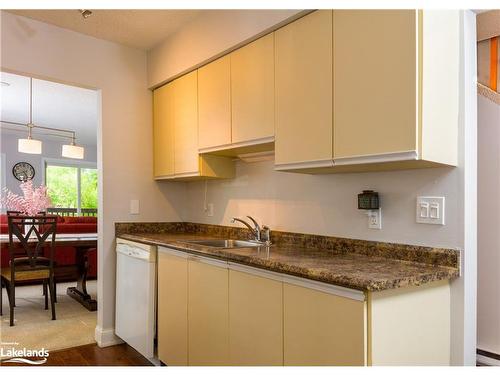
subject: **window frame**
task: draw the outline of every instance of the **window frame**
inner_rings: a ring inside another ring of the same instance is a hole
[[[46,186],[46,180],[47,166],[53,166],[72,167],[77,169],[77,215],[81,215],[81,169],[93,169],[98,170],[97,166],[97,162],[93,162],[77,160],[73,160],[52,158],[42,158],[43,169],[42,184]]]

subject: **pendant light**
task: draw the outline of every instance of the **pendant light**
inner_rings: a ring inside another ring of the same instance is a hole
[[[84,148],[80,146],[77,146],[73,137],[71,144],[62,146],[62,156],[64,157],[78,159],[83,159],[84,157]]]
[[[30,108],[29,115],[30,119],[28,124],[22,124],[14,122],[2,121],[4,123],[20,126],[26,126],[28,129],[28,137],[23,139],[18,139],[18,151],[23,153],[36,154],[42,154],[42,142],[32,138],[32,130],[35,128],[46,130],[53,132],[65,133],[64,135],[58,134],[50,134],[56,136],[71,139],[71,143],[62,146],[62,156],[67,158],[80,159],[84,159],[84,147],[76,145],[76,136],[74,131],[47,127],[33,124],[33,80],[30,76]]]
[[[18,139],[18,152],[26,153],[31,154],[42,154],[42,143],[38,140],[32,139],[32,130],[34,126],[32,119],[32,104],[33,100],[32,93],[32,79],[30,76],[30,110],[29,115],[30,117],[28,125],[27,123],[28,131],[28,137],[24,139]]]

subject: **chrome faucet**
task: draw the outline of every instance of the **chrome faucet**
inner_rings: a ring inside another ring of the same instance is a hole
[[[254,240],[258,242],[265,242],[268,246],[270,243],[270,231],[269,227],[265,226],[260,227],[256,220],[250,216],[247,216],[248,219],[250,219],[254,226],[253,227],[246,221],[239,218],[234,217],[231,221],[231,223],[235,223],[237,221],[241,223],[247,227],[251,232],[254,237]]]

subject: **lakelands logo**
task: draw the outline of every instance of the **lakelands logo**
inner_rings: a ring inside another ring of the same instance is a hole
[[[34,350],[25,348],[21,349],[9,348],[0,347],[0,358],[10,358],[2,361],[4,363],[21,363],[35,365],[40,365],[46,363],[49,356],[48,350],[44,348],[38,350]],[[29,359],[31,358],[37,358],[35,359]]]

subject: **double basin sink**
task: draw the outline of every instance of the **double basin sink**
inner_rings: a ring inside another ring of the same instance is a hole
[[[225,239],[214,239],[210,240],[190,240],[178,241],[185,243],[205,246],[217,248],[228,248],[226,249],[235,248],[244,248],[253,247],[266,246],[266,244],[261,242],[241,240]]]

